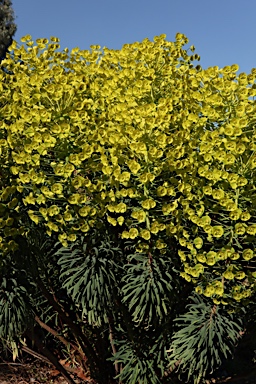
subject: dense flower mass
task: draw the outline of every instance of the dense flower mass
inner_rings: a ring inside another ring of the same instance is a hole
[[[93,228],[112,226],[122,239],[132,239],[136,244],[138,252],[165,253],[171,237],[177,239],[182,268],[181,276],[195,284],[197,291],[213,299],[216,304],[247,298],[256,286],[255,239],[256,228],[255,207],[256,130],[255,125],[256,68],[248,75],[244,73],[237,74],[238,66],[212,67],[204,70],[192,62],[199,59],[193,48],[185,49],[188,39],[178,32],[175,42],[168,42],[165,35],[156,36],[153,42],[146,39],[138,43],[124,45],[120,51],[92,46],[90,50],[59,50],[58,38],[32,40],[28,35],[22,39],[23,45],[11,44],[9,57],[2,63],[9,71],[1,71],[0,121],[1,193],[0,246],[3,255],[17,248],[14,237],[27,234],[32,223],[44,225],[48,234],[56,233],[63,245],[75,240],[78,233],[87,233]]]

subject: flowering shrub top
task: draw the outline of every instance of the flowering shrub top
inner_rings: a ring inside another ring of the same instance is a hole
[[[66,246],[69,241],[75,241],[78,234],[87,233],[95,227],[101,230],[111,225],[121,239],[131,239],[136,243],[137,251],[154,255],[164,252],[173,237],[179,244],[179,254],[183,267],[181,276],[195,284],[197,292],[213,298],[215,304],[248,298],[255,287],[256,272],[255,253],[256,222],[255,217],[255,193],[256,143],[255,120],[256,70],[252,69],[251,74],[237,73],[238,65],[204,69],[191,63],[199,58],[193,46],[186,50],[183,46],[189,42],[184,35],[177,33],[175,42],[167,42],[164,35],[125,46],[120,51],[94,46],[84,52],[75,47],[70,53],[67,48],[60,52],[57,38],[39,39],[34,43],[29,35],[23,38],[21,47],[15,41],[10,48],[11,53],[3,63],[8,70],[1,73],[0,124],[1,219],[0,224],[2,255],[17,248],[16,235],[25,235],[32,223],[44,225],[48,234],[57,233],[61,243]]]

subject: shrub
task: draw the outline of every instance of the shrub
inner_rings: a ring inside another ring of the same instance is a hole
[[[1,117],[0,161],[1,185],[0,247],[3,263],[6,257],[19,252],[21,241],[30,239],[31,229],[38,227],[65,247],[56,253],[60,284],[77,310],[80,326],[84,322],[101,333],[107,323],[110,337],[118,339],[110,343],[113,356],[107,356],[115,362],[116,372],[123,382],[157,382],[163,375],[168,363],[167,349],[176,343],[174,320],[183,314],[189,293],[202,295],[207,299],[200,304],[209,315],[208,307],[216,308],[216,316],[223,310],[238,311],[240,306],[248,304],[255,290],[255,201],[254,190],[256,161],[255,156],[254,103],[256,70],[252,69],[251,74],[237,74],[238,65],[204,69],[192,63],[199,58],[192,47],[185,49],[188,39],[178,32],[175,42],[168,42],[163,35],[115,50],[94,46],[84,51],[77,49],[59,51],[58,38],[38,39],[35,44],[29,35],[22,39],[23,45],[14,42],[10,48],[10,54],[3,63],[8,70],[1,75],[0,113]],[[40,271],[43,258],[38,252],[35,259]],[[207,365],[195,372],[200,376],[207,370]],[[172,351],[171,359],[179,361],[180,352],[175,356]],[[208,353],[212,344],[203,344]],[[189,347],[182,354],[191,354]],[[220,363],[217,358],[208,364]],[[101,342],[108,342],[101,334]]]

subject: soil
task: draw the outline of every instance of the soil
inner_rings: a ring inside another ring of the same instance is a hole
[[[49,364],[34,359],[26,358],[25,361],[20,360],[15,362],[0,362],[0,384],[67,384],[67,382],[56,369]],[[76,384],[90,384],[94,383],[89,379],[91,378],[85,376],[77,369],[73,369],[73,373],[69,373],[72,378]]]

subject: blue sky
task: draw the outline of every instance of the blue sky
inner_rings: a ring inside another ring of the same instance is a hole
[[[255,42],[256,34],[256,0],[168,0],[46,0],[12,0],[18,28],[14,39],[19,41],[21,37],[27,34],[31,34],[33,38],[55,36],[61,39],[61,47],[88,49],[90,45],[96,44],[119,50],[124,44],[142,40],[147,37],[152,40],[154,36],[166,33],[168,41],[173,41],[177,32],[184,33],[196,48],[196,52],[201,56],[201,66],[205,68],[216,65],[220,67],[233,64],[238,64],[241,72],[249,73],[252,67],[256,67],[256,46]]]

